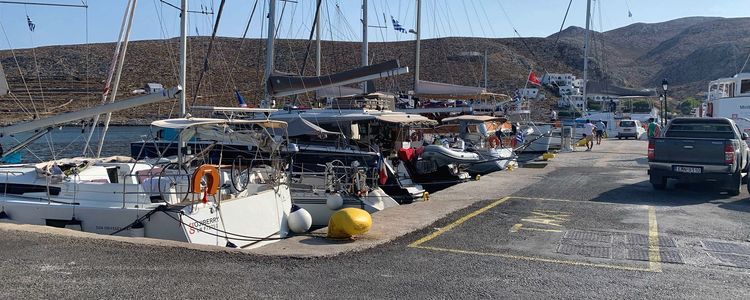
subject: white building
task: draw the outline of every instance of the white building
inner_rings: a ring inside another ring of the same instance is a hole
[[[573,86],[573,81],[577,79],[573,74],[569,73],[547,73],[542,78],[541,82],[546,85],[550,84],[554,84],[560,86]]]
[[[580,87],[578,87],[571,85],[567,85],[563,86],[559,86],[558,89],[558,95],[560,96],[569,95],[573,95],[582,94],[582,91]]]
[[[522,89],[517,89],[514,93],[515,96],[528,99],[536,99],[539,95],[539,89],[537,88],[520,88]]]

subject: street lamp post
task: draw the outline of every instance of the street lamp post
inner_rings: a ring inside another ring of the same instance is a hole
[[[663,80],[662,78],[661,85],[662,89],[664,89],[664,126],[667,126],[667,88],[669,87],[669,83],[665,77]]]

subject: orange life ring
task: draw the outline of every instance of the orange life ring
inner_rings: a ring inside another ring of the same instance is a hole
[[[204,177],[206,177],[207,182],[205,190],[206,194],[213,195],[217,193],[219,188],[220,178],[219,172],[217,168],[212,165],[204,164],[196,169],[191,180],[192,193],[197,194],[204,192],[201,188],[201,182]]]
[[[500,139],[496,136],[494,135],[490,135],[492,136],[488,137],[487,141],[491,148],[495,148],[499,146],[501,143]]]

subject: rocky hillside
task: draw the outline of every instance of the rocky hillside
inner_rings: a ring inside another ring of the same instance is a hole
[[[704,91],[709,80],[733,75],[740,69],[750,50],[750,18],[721,18],[691,17],[653,24],[638,23],[606,32],[592,34],[590,72],[595,80],[605,80],[624,87],[656,88],[664,77],[669,78],[675,97],[692,96]],[[31,118],[35,110],[41,115],[57,113],[98,104],[115,44],[57,46],[15,50],[15,58],[11,51],[0,51],[0,59],[14,95],[0,98],[0,115],[5,123]],[[506,94],[523,85],[531,65],[539,75],[545,72],[570,72],[581,76],[583,65],[583,28],[571,27],[558,34],[543,38],[509,38],[497,39],[475,38],[446,38],[426,40],[422,43],[422,79],[466,85],[480,85],[482,81],[482,58],[457,58],[457,54],[468,51],[489,52],[489,90]],[[223,38],[217,40],[199,91],[195,91],[209,39],[204,37],[190,38],[187,94],[191,105],[237,105],[231,92],[238,88],[251,103],[262,95],[262,78],[265,48],[262,40]],[[119,98],[128,97],[130,92],[150,81],[174,87],[177,77],[177,39],[164,41],[137,41],[130,44],[118,93]],[[308,42],[297,40],[279,40],[276,49],[276,70],[298,74],[304,65],[306,76],[314,73],[313,52],[305,59]],[[323,47],[322,73],[331,73],[359,66],[359,44],[347,42],[324,42]],[[374,43],[370,44],[370,62],[399,59],[402,65],[414,67],[414,41],[402,42]],[[116,121],[120,123],[136,123],[169,115],[177,108],[173,102],[116,114]],[[378,89],[392,91],[410,90],[413,76],[408,74],[377,82]]]

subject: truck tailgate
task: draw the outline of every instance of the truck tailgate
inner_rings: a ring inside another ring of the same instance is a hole
[[[654,154],[657,160],[663,162],[685,163],[704,164],[713,164],[715,165],[724,164],[724,153],[725,141],[720,139],[673,138],[659,138],[654,140]]]

